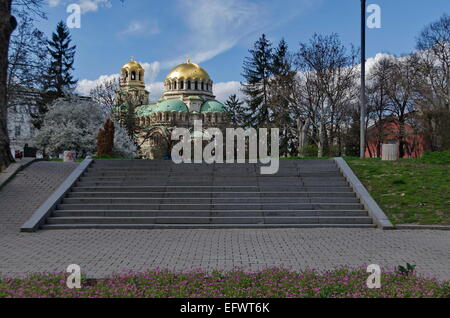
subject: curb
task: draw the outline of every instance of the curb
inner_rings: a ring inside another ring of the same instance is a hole
[[[401,230],[437,230],[450,231],[450,226],[442,225],[424,225],[406,224],[399,224],[394,226],[396,227],[394,228]]]
[[[7,167],[4,171],[0,173],[0,189],[1,189],[9,182],[13,179],[16,174],[30,165],[35,162],[40,161],[40,159],[32,158],[24,158],[20,161],[15,163],[13,163]]]
[[[344,176],[362,203],[376,223],[380,228],[385,230],[390,229],[394,229],[393,224],[389,220],[387,216],[372,197],[364,186],[354,173],[346,162],[343,158],[335,158],[333,159]]]
[[[78,180],[82,174],[83,174],[93,161],[92,159],[85,159],[71,174],[49,198],[37,209],[29,220],[23,224],[20,230],[22,232],[34,232],[38,230],[40,226],[44,223],[48,216],[52,213],[56,206],[56,205],[60,203],[62,199],[70,189]]]

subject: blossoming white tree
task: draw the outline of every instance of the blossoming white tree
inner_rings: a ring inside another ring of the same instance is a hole
[[[68,150],[75,151],[79,157],[94,154],[96,151],[96,137],[100,129],[108,117],[102,110],[99,105],[91,100],[71,96],[70,98],[59,99],[52,104],[44,119],[43,125],[42,129],[37,132],[31,143],[35,147],[45,155],[58,156],[64,151]],[[128,158],[135,158],[137,155],[137,147],[120,124],[115,123],[116,128],[113,153],[115,157]]]

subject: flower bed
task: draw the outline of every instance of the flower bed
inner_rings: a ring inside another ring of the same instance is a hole
[[[69,289],[66,285],[67,274],[34,274],[24,278],[3,278],[0,282],[0,298],[10,297],[17,298],[29,297],[62,298],[71,297],[90,298],[120,297],[147,298],[202,298],[206,297],[247,298],[270,298],[337,297],[341,298],[390,297],[450,297],[450,282],[444,282],[414,274],[406,274],[392,271],[382,273],[380,289],[369,289],[366,285],[366,281],[369,275],[364,269],[348,269],[342,268],[326,272],[309,271],[295,272],[277,268],[273,268],[257,272],[248,273],[238,270],[227,272],[216,271],[211,273],[200,271],[195,271],[184,273],[165,270],[155,270],[142,273],[127,273],[114,275],[107,278],[95,280],[82,278],[82,289]]]

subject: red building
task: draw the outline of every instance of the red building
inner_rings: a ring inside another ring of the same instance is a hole
[[[382,145],[386,143],[390,144],[394,143],[399,146],[399,156],[402,157],[400,149],[400,144],[401,140],[400,135],[400,126],[397,120],[390,117],[387,118],[377,125],[369,127],[367,135],[367,146],[365,156],[369,158],[381,157]],[[403,158],[416,158],[420,157],[426,148],[425,140],[422,134],[410,123],[404,123],[405,134],[402,142],[403,146]]]

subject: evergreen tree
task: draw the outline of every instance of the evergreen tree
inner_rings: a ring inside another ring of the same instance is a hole
[[[62,21],[58,23],[56,30],[52,35],[52,40],[48,42],[48,49],[51,56],[51,60],[47,75],[46,76],[47,81],[45,90],[56,91],[59,98],[63,96],[65,91],[71,91],[77,82],[72,76],[71,71],[75,68],[73,68],[76,46],[71,46],[71,38],[69,30],[65,24]]]
[[[355,156],[355,157],[359,156],[360,146],[360,113],[358,109],[357,109],[353,111],[351,116],[352,118],[351,124],[346,135],[345,142],[345,155],[348,156]]]
[[[243,107],[244,102],[240,101],[239,98],[237,98],[236,94],[232,94],[225,103],[225,108],[230,115],[231,122],[235,125],[235,126],[240,127],[244,125],[245,111]]]
[[[251,56],[245,58],[243,65],[243,76],[246,82],[242,84],[244,93],[246,96],[246,102],[249,108],[250,112],[246,119],[246,125],[253,127],[267,126],[270,121],[269,99],[270,95],[269,90],[269,83],[271,74],[272,54],[272,45],[265,35],[263,34],[258,41],[255,42],[253,49],[249,50]]]
[[[37,111],[31,115],[33,124],[37,129],[41,129],[44,117],[48,110],[48,105],[52,104],[57,99],[64,96],[66,92],[70,92],[74,87],[77,81],[73,79],[71,72],[73,69],[74,59],[76,46],[71,46],[71,38],[69,30],[65,24],[62,21],[58,23],[56,30],[52,35],[51,41],[47,41],[47,49],[50,55],[50,59],[46,74],[44,76],[43,90],[40,94],[40,98],[36,105],[37,107]]]
[[[289,76],[293,74],[292,67],[291,57],[289,51],[288,46],[286,42],[283,38],[279,43],[273,55],[272,60],[272,65],[271,69],[272,73],[276,76]]]

